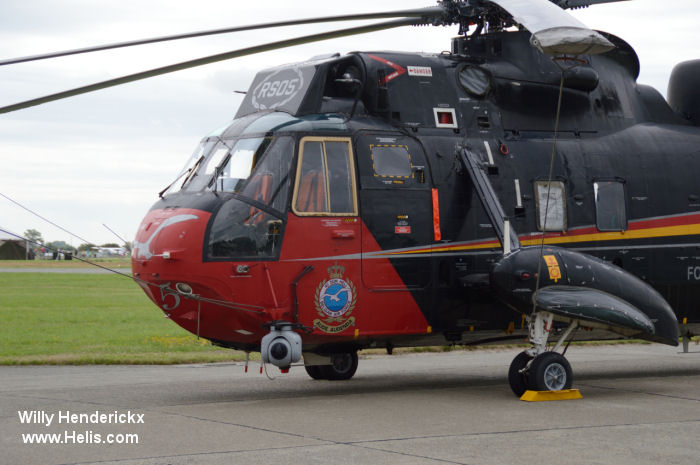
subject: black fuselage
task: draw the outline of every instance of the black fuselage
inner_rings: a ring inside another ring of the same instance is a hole
[[[695,303],[700,297],[700,192],[695,176],[700,170],[700,129],[672,110],[657,90],[636,83],[640,65],[634,51],[622,40],[608,35],[618,48],[607,54],[574,60],[551,59],[530,46],[526,32],[502,32],[454,40],[452,52],[437,55],[393,52],[353,53],[261,71],[251,86],[232,125],[209,141],[256,137],[282,138],[290,148],[286,200],[270,210],[260,203],[246,204],[243,213],[259,207],[276,217],[274,247],[245,250],[245,260],[276,260],[290,216],[310,211],[298,199],[318,188],[300,177],[307,168],[301,161],[300,146],[338,143],[351,148],[354,167],[340,178],[351,181],[356,213],[370,234],[336,259],[361,260],[361,281],[369,293],[410,293],[427,320],[430,336],[457,342],[470,342],[526,332],[524,307],[516,308],[494,287],[493,266],[505,254],[498,223],[505,218],[522,248],[544,244],[593,255],[635,276],[657,289],[672,307],[685,335],[700,331],[700,310]],[[233,194],[167,195],[154,209],[180,206],[213,212],[202,249],[203,262],[241,260],[241,239],[220,242],[227,246],[218,252],[213,230],[229,236],[223,205]],[[522,284],[509,285],[507,292],[534,291],[538,267],[521,272]],[[400,287],[382,285],[383,259],[388,259],[400,278]],[[491,190],[501,218],[495,218],[484,199],[483,187]],[[480,186],[464,162],[469,158],[483,174]],[[633,302],[635,289],[620,289],[612,293]],[[437,343],[414,337],[395,344]],[[604,263],[592,277],[612,276]],[[341,185],[327,169],[325,184]],[[678,335],[673,329],[663,336],[668,344]],[[574,268],[591,262],[574,259],[568,262]],[[568,284],[558,281],[550,268],[550,284]],[[580,278],[575,285],[586,287],[592,284]],[[612,292],[609,284],[592,288]],[[577,273],[573,270],[562,270],[567,277]],[[370,338],[353,344],[372,343]]]

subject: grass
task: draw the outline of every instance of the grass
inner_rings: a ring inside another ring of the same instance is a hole
[[[165,318],[161,312],[134,282],[121,276],[100,274],[0,273],[0,365],[37,364],[163,364],[241,360],[245,357],[241,352],[214,347],[207,341],[196,337]]]
[[[11,269],[11,268],[26,269],[36,269],[39,273],[42,269],[53,268],[92,268],[93,265],[77,259],[71,260],[0,260],[0,268]],[[87,259],[91,262],[110,268],[125,268],[130,270],[131,266],[131,258],[98,258],[96,259]]]
[[[37,267],[37,272],[0,273],[0,365],[57,364],[164,364],[237,361],[245,359],[242,352],[214,347],[207,341],[196,337],[163,317],[163,313],[152,303],[134,282],[121,276],[106,274],[70,274],[40,273],[42,266],[55,267],[54,263],[73,267],[88,266],[79,262],[20,262],[26,267]],[[522,344],[492,346],[451,346],[396,348],[393,353],[438,352],[526,346]],[[105,259],[101,264],[111,267],[131,267],[128,260]],[[644,341],[621,340],[581,342],[575,344],[639,343]],[[385,349],[366,349],[360,355],[385,354]],[[0,261],[0,268],[7,268],[18,262]],[[700,336],[692,338],[695,344],[700,344]]]

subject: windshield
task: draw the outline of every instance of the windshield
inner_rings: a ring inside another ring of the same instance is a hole
[[[291,137],[282,136],[274,139],[242,139],[234,146],[232,157],[223,165],[216,183],[217,187],[228,187],[228,191],[239,193],[236,197],[225,202],[216,214],[210,230],[207,254],[210,259],[254,258],[272,257],[279,253],[279,243],[290,191],[289,177],[294,150],[294,142]],[[243,147],[254,146],[253,140],[260,141],[255,153]],[[245,175],[247,180],[243,181],[240,175]],[[252,172],[248,160],[252,160]]]
[[[212,149],[197,159],[182,185],[182,190],[188,192],[198,192],[205,189],[228,192],[238,192],[250,175],[251,171],[266,149],[272,138],[248,138],[237,140],[219,140]]]
[[[208,155],[199,159],[188,177],[183,184],[183,190],[189,192],[194,192],[202,190],[211,183],[211,179],[218,166],[229,151],[229,146],[223,141],[219,141]]]
[[[248,179],[253,168],[264,153],[272,138],[250,138],[237,141],[230,152],[230,156],[218,172],[215,185],[213,190],[228,192],[239,192],[247,179]]]
[[[173,182],[161,192],[160,196],[168,195],[181,189],[188,180],[194,169],[209,152],[215,143],[215,140],[205,140],[200,143],[186,162]],[[178,182],[182,179],[184,179],[183,183]]]

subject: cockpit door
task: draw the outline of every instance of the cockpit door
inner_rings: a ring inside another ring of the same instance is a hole
[[[362,282],[368,289],[383,290],[412,290],[425,289],[431,282],[431,248],[434,241],[434,220],[429,168],[423,149],[417,141],[403,135],[369,133],[358,136],[356,146],[360,176],[360,192],[361,216],[369,234],[363,233],[362,242]]]
[[[360,247],[361,235],[361,225],[358,217],[357,184],[355,174],[355,161],[350,137],[325,137],[310,136],[300,139],[292,207],[286,226],[283,260],[302,261],[307,267],[302,279],[298,281],[299,308],[307,310],[300,315],[301,324],[314,327],[322,333],[341,335],[354,330],[354,323],[362,314],[358,290],[361,277]]]

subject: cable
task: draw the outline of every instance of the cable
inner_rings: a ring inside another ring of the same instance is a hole
[[[560,67],[560,82],[554,131],[552,150],[550,161],[549,172],[547,184],[547,197],[545,205],[544,218],[542,228],[540,251],[540,256],[538,262],[538,266],[536,280],[535,295],[539,289],[540,278],[546,233],[546,225],[548,214],[548,210],[550,198],[551,185],[553,174],[553,168],[555,159],[558,130],[560,118],[560,113],[563,94],[564,76],[564,70]],[[535,299],[533,299],[533,309],[532,313],[535,313],[537,305]]]
[[[175,294],[188,299],[209,303],[232,309],[233,310],[252,313],[265,314],[264,307],[239,303],[223,301],[216,299],[207,298],[196,295],[187,294],[168,288],[164,290],[163,286],[119,271],[76,256],[73,258],[79,261],[99,268],[112,273],[125,277],[138,283],[161,288],[166,294]],[[58,249],[45,245],[22,236],[0,227],[0,231],[28,242],[48,249],[54,252],[58,252]]]
[[[555,159],[561,110],[561,106],[563,97],[564,75],[565,72],[587,62],[577,57],[570,57],[562,56],[552,58],[554,63],[560,70],[560,82],[555,121],[552,150],[550,161],[549,172],[547,184],[547,197],[545,205],[544,218],[542,230],[540,249],[540,256],[538,262],[538,266],[535,290],[535,295],[539,289],[541,272],[544,250],[544,246],[546,234],[546,226],[551,188],[551,184],[553,176],[553,168]],[[574,63],[566,68],[558,63],[558,61]],[[536,310],[537,304],[533,298],[533,314]]]
[[[128,241],[127,241],[120,236],[113,230],[110,227],[103,223],[103,226],[111,232],[125,244],[128,244]]]
[[[97,263],[74,256],[73,258],[84,263],[100,268],[113,273],[121,275],[130,279],[137,279],[128,274],[103,266]],[[34,241],[25,237],[11,232],[1,227],[0,228],[0,232],[4,232],[18,238],[38,246],[44,247],[54,252],[59,252],[59,250],[55,248],[49,246],[36,241]]]
[[[19,203],[8,196],[0,192],[0,196],[1,196],[28,212],[47,222],[52,225],[74,237],[79,239],[85,243],[90,244],[91,242],[69,231],[48,219],[35,212]],[[43,244],[38,244],[43,246]]]
[[[271,376],[268,372],[267,367],[268,364],[264,363],[266,362],[261,362],[264,368],[264,372],[266,376],[269,380],[275,380],[276,378],[275,376]]]
[[[225,307],[233,310],[253,313],[264,314],[264,307],[246,304],[241,304],[202,297],[198,295],[187,294],[167,288],[167,292],[162,285],[149,282],[140,278],[101,265],[75,256],[74,258],[77,260],[127,278],[139,283],[160,288],[163,294],[175,294],[198,302],[198,324],[197,335],[199,338],[199,307],[202,301],[208,303]],[[69,234],[89,244],[91,242],[71,232],[24,206],[6,195],[0,192],[1,196],[23,209]],[[32,244],[47,248],[53,252],[58,252],[58,249],[46,245],[9,231],[0,227],[0,231],[11,235]],[[109,227],[103,224],[108,229],[113,232]],[[165,286],[169,285],[168,282]]]

